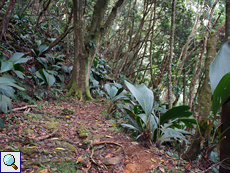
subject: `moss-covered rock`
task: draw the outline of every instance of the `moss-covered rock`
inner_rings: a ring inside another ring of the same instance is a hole
[[[60,128],[60,124],[57,122],[47,122],[47,124],[42,126],[46,128],[49,129],[55,129]]]
[[[27,155],[30,156],[35,153],[39,153],[38,152],[36,149],[32,148],[19,148],[19,149],[22,153]]]
[[[99,140],[105,137],[103,136],[105,135],[93,135],[92,139],[95,140]]]
[[[26,129],[24,130],[26,133],[35,134],[34,130],[30,129]]]
[[[65,148],[75,152],[76,151],[76,147],[73,145],[65,141],[55,141],[55,142],[57,146],[58,147]]]

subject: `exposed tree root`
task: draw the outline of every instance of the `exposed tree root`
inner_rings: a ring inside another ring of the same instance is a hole
[[[64,89],[68,89],[69,90],[67,94],[66,93],[66,97],[69,97],[73,95],[73,96],[77,96],[79,99],[79,100],[83,101],[84,100],[93,100],[93,99],[90,93],[89,89],[86,88],[84,92],[83,92],[79,89],[77,88],[76,83],[72,82],[72,83],[70,82],[69,84],[64,87]]]

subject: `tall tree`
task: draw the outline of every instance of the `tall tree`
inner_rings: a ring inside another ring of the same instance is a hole
[[[85,26],[84,18],[83,13],[83,0],[73,0],[74,22],[74,41],[75,47],[74,60],[74,64],[70,81],[66,88],[70,90],[67,95],[71,95],[73,93],[79,97],[82,101],[84,95],[86,99],[92,99],[89,89],[89,78],[91,67],[94,57],[98,50],[101,44],[101,40],[111,26],[119,10],[123,5],[126,0],[118,0],[115,4],[110,13],[106,18],[107,9],[109,4],[109,0],[97,0],[96,4],[95,4],[93,13],[91,21],[89,25]]]
[[[209,129],[205,128],[205,124],[209,118],[211,105],[211,95],[212,95],[209,78],[209,68],[212,61],[215,57],[216,53],[216,46],[218,39],[218,37],[223,29],[224,25],[222,25],[217,31],[210,35],[209,39],[207,40],[207,44],[206,48],[207,50],[205,62],[204,67],[204,77],[200,92],[198,98],[198,103],[197,107],[198,115],[198,119],[200,123],[200,126],[196,128],[196,130],[192,141],[191,144],[185,154],[182,155],[182,158],[191,161],[191,160],[195,160],[198,154],[200,154],[201,148],[201,143],[204,138],[205,138],[208,142],[210,138],[209,134]],[[202,130],[197,129],[201,127],[202,127],[203,126]]]
[[[170,48],[170,55],[168,67],[168,101],[169,109],[173,108],[172,107],[172,82],[171,78],[172,68],[173,50],[174,46],[174,35],[175,19],[175,14],[176,0],[172,0],[172,8],[171,25],[171,31]]]
[[[225,130],[230,127],[230,118],[229,114],[230,110],[230,101],[228,102],[222,106],[221,117],[221,124],[222,122],[221,128],[221,132],[225,132],[222,137],[224,138],[220,143],[220,161],[223,162],[220,167],[219,173],[228,173],[230,168],[230,148],[229,150],[230,142],[230,130],[229,128],[226,132]],[[226,16],[225,35],[225,39],[226,41],[230,41],[230,0],[226,0]]]

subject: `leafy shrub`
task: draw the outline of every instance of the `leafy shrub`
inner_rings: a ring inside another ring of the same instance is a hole
[[[118,108],[122,108],[122,104],[118,104],[121,103],[118,101],[129,101],[129,98],[125,95],[123,94],[127,93],[121,85],[117,83],[109,83],[111,84],[106,84],[105,83],[104,88],[106,92],[107,93],[104,93],[106,98],[109,100],[109,106],[107,110],[108,116],[108,118],[110,118],[110,114],[111,116]]]
[[[139,135],[136,137],[146,140],[150,140],[156,142],[160,144],[163,142],[174,140],[180,140],[188,142],[185,137],[185,135],[189,134],[187,131],[183,130],[182,126],[178,126],[180,122],[184,122],[184,125],[187,126],[193,127],[192,124],[196,121],[193,119],[189,119],[187,118],[193,114],[187,110],[191,108],[188,106],[183,106],[175,107],[169,110],[158,118],[155,114],[153,109],[154,97],[152,91],[144,85],[139,85],[135,86],[125,80],[126,87],[127,86],[135,98],[136,100],[131,101],[127,106],[122,108],[122,111],[126,116],[128,120],[128,124],[123,124],[123,126],[138,132]]]
[[[25,70],[24,67],[23,67],[18,64],[23,63],[24,63],[28,61],[28,58],[23,58],[24,54],[22,53],[15,53],[7,60],[6,56],[0,55],[0,63],[1,67],[0,72],[0,82],[0,110],[5,113],[7,113],[9,107],[10,112],[12,108],[12,103],[11,98],[14,99],[15,99],[15,94],[14,96],[15,91],[14,88],[16,88],[22,91],[26,90],[15,83],[19,83],[15,81],[19,78],[24,80],[24,76],[23,71]]]

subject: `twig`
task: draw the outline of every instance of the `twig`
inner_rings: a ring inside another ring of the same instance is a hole
[[[93,159],[94,149],[92,149],[92,154],[91,152],[90,158],[91,162],[92,162],[96,165],[102,168],[104,167],[107,171],[109,169],[103,164],[99,164]]]
[[[76,145],[79,143],[77,142],[75,142],[71,140],[66,137],[63,137],[63,141],[64,140],[71,144]]]
[[[32,109],[30,108],[28,108],[25,112],[24,110],[24,113],[30,113],[28,112]]]
[[[35,140],[36,141],[40,141],[48,138],[54,135],[58,130],[57,129],[55,130],[51,133],[47,135],[35,138],[29,138]]]
[[[230,159],[230,158],[226,158],[220,162],[217,163],[213,165],[207,169],[201,172],[204,173],[209,170],[212,169],[212,168],[222,164],[223,162]]]
[[[26,105],[26,106],[12,109],[12,111],[16,111],[21,110],[32,107],[37,107],[37,105]]]

